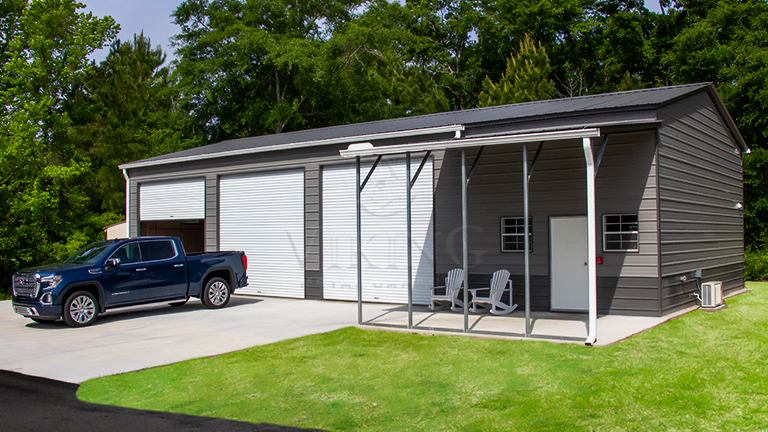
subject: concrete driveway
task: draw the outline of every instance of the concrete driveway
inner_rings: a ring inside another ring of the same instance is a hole
[[[213,356],[246,348],[317,333],[328,332],[357,324],[357,304],[350,302],[334,302],[233,296],[228,306],[218,310],[205,309],[197,298],[181,307],[171,307],[165,304],[159,304],[112,310],[100,316],[93,326],[82,328],[69,328],[61,321],[51,324],[39,324],[14,313],[10,301],[0,301],[0,369],[74,383],[79,383],[92,378],[137,370],[205,356]]]

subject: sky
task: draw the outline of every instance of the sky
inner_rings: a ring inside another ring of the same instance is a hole
[[[180,28],[174,24],[171,15],[182,0],[80,0],[87,5],[85,9],[100,17],[106,15],[112,16],[121,26],[121,30],[118,36],[121,40],[131,40],[134,34],[138,34],[143,31],[145,36],[149,37],[153,46],[162,45],[163,49],[168,54],[167,63],[174,59],[173,51],[169,39],[179,32]],[[645,4],[648,9],[655,12],[660,12],[658,0],[645,0]],[[107,47],[93,54],[90,58],[100,61],[104,59],[109,51]]]

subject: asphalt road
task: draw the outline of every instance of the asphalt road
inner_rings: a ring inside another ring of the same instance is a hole
[[[29,376],[14,372],[0,370],[0,430],[13,432],[30,431],[84,432],[97,431],[126,432],[149,431],[205,431],[296,432],[309,430],[269,424],[255,424],[221,419],[133,409],[82,402],[75,397],[79,385],[50,379]]]

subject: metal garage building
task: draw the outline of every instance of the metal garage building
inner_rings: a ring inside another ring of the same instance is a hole
[[[466,188],[469,285],[486,284],[492,272],[504,267],[512,272],[516,303],[524,305],[524,169],[528,175],[528,200],[530,303],[531,310],[587,310],[590,274],[594,274],[599,313],[660,316],[693,304],[698,282],[722,280],[725,293],[744,288],[742,192],[742,152],[749,151],[712,84],[695,84],[475,109],[233,140],[121,165],[127,179],[129,235],[184,233],[193,249],[246,251],[250,263],[248,293],[296,298],[357,300],[355,159],[341,156],[361,156],[363,177],[380,154],[384,155],[361,195],[362,271],[364,302],[407,303],[406,150],[412,155],[410,173],[422,170],[412,188],[413,303],[428,304],[430,287],[451,269],[462,266],[462,182]],[[589,258],[588,214],[593,214],[593,260]],[[594,161],[593,183],[587,181],[590,159]]]

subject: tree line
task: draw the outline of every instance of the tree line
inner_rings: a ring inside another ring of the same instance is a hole
[[[115,39],[120,26],[110,16],[98,17],[83,11],[85,5],[74,0],[3,0],[0,6],[0,287],[7,289],[12,272],[25,266],[59,260],[101,235],[101,228],[125,217],[125,182],[118,164],[234,138],[509,103],[705,81],[713,81],[753,153],[745,155],[745,241],[750,250],[766,250],[768,245],[768,3],[763,0],[661,0],[661,14],[647,10],[641,0],[322,0],[182,0],[171,17],[181,30],[172,40],[177,59],[168,64],[166,54],[141,33],[126,41]],[[106,59],[97,63],[87,58],[101,47],[110,47]]]

